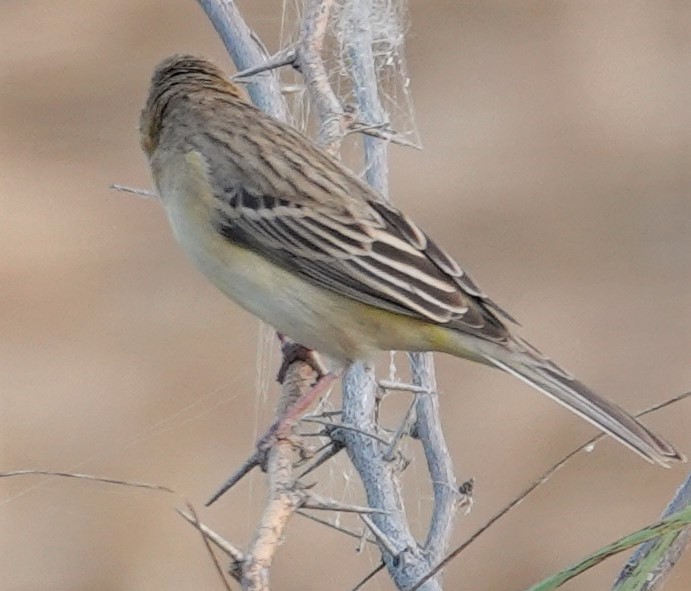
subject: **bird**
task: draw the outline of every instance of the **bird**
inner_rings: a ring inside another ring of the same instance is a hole
[[[153,181],[174,236],[194,264],[230,299],[296,342],[344,365],[371,358],[378,351],[437,351],[506,371],[576,413],[650,462],[665,466],[685,458],[671,445],[616,404],[599,395],[513,332],[514,319],[482,291],[461,266],[411,219],[340,162],[301,133],[253,106],[239,87],[213,62],[191,55],[175,55],[163,60],[154,70],[149,93],[140,116],[140,143],[149,163]]]

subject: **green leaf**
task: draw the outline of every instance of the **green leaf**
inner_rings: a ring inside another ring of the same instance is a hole
[[[658,522],[632,533],[609,545],[602,548],[575,564],[551,576],[539,583],[531,587],[528,591],[551,591],[558,588],[566,582],[602,562],[608,558],[659,536],[659,544],[655,549],[654,555],[659,557],[669,545],[679,531],[691,523],[691,506],[672,514]],[[654,562],[649,562],[647,558],[642,562],[648,565],[648,571],[644,571],[641,564],[636,570],[641,569],[640,576],[644,578]],[[624,587],[620,586],[617,591],[631,591],[637,588],[632,586]]]

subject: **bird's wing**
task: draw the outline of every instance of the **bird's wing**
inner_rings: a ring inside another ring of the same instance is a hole
[[[318,286],[376,307],[464,330],[485,338],[504,341],[508,332],[492,309],[510,318],[483,294],[457,263],[435,244],[405,215],[382,201],[370,201],[366,216],[360,206],[356,214],[348,210],[348,203],[339,208],[308,204],[266,195],[258,195],[236,186],[217,191],[215,223],[217,231],[228,240],[251,249]]]

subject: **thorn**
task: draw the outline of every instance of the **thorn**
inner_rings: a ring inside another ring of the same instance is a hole
[[[266,450],[262,450],[258,447],[254,454],[244,462],[242,466],[223,483],[204,505],[207,507],[211,505],[256,467],[261,466],[264,462],[266,454]]]
[[[374,537],[386,550],[390,555],[394,559],[400,555],[400,553],[394,546],[387,536],[381,531],[367,515],[361,514],[360,517],[367,526]]]
[[[154,191],[139,188],[135,188],[117,184],[111,184],[108,188],[118,191],[133,194],[146,199],[152,199],[159,200],[158,196]]]
[[[438,394],[434,391],[431,391],[429,388],[407,383],[385,380],[380,380],[377,385],[382,389],[387,390],[412,392],[418,394]]]
[[[246,69],[233,75],[230,80],[244,83],[243,79],[252,77],[262,73],[288,65],[294,66],[297,59],[297,53],[295,44],[281,50],[269,58],[264,63]]]
[[[329,445],[327,450],[310,464],[297,478],[301,479],[315,470],[340,452],[345,447],[342,445],[334,442]]]
[[[423,148],[420,145],[407,139],[400,133],[390,129],[388,123],[374,124],[370,124],[359,121],[353,121],[348,126],[347,134],[354,133],[360,133],[388,141],[392,143],[420,150]]]
[[[332,499],[329,499],[313,493],[308,493],[305,498],[305,501],[301,504],[301,508],[308,509],[330,511],[336,511],[363,514],[388,514],[388,512],[381,510],[363,506],[353,505],[340,503]]]

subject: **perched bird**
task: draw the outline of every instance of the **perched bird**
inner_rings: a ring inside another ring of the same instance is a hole
[[[141,143],[149,161],[155,185],[176,239],[201,271],[230,298],[296,342],[346,363],[366,358],[380,350],[439,351],[502,369],[527,383],[602,429],[649,461],[664,465],[683,456],[614,403],[602,398],[507,329],[511,317],[492,301],[449,255],[407,217],[340,163],[296,130],[255,108],[217,66],[201,58],[183,55],[170,57],[156,67],[140,123]]]

